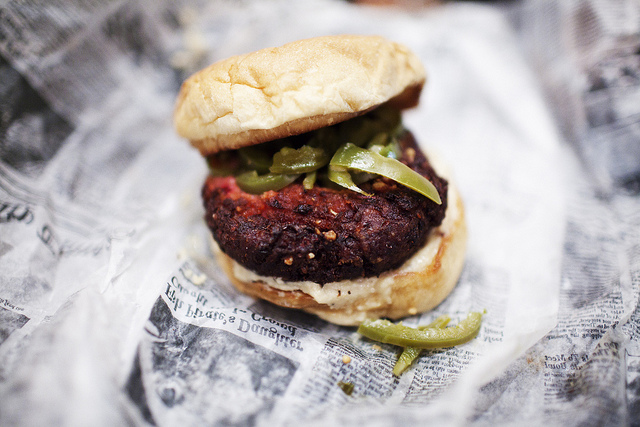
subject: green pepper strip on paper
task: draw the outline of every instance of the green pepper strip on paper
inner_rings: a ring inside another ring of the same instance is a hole
[[[365,149],[360,148],[351,143],[347,143],[340,147],[334,155],[330,162],[330,167],[337,167],[378,174],[393,180],[425,196],[438,204],[442,203],[439,195],[434,185],[421,175],[399,161],[389,158]]]
[[[405,347],[393,369],[393,375],[399,376],[417,359],[423,350],[423,349],[412,347]],[[427,325],[417,327],[418,330],[423,330],[431,328],[436,328],[441,329],[445,327],[451,319],[448,315],[438,316],[434,321]]]
[[[443,329],[435,328],[420,330],[399,324],[395,324],[387,320],[367,320],[360,325],[358,329],[358,333],[366,337],[376,341],[406,347],[414,347],[424,349],[442,348],[450,347],[468,342],[478,334],[481,325],[482,313],[476,312],[472,312],[462,321],[457,326]]]
[[[276,191],[281,189],[295,181],[300,175],[274,174],[270,173],[263,175],[259,175],[255,170],[253,171],[244,173],[237,176],[236,181],[237,185],[244,191],[251,194],[259,194],[271,190]]]

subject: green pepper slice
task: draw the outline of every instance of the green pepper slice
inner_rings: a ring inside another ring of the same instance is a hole
[[[372,149],[374,147],[380,147],[380,149],[384,148],[386,146],[389,136],[385,133],[378,133],[371,139],[367,147],[367,149],[380,153],[380,150]]]
[[[397,160],[401,157],[402,153],[399,145],[396,139],[392,137],[392,139],[389,143],[385,145],[380,143],[372,144],[367,147],[368,150],[379,154],[384,157],[392,158]]]
[[[400,376],[419,356],[422,353],[423,349],[414,347],[406,347],[399,357],[393,369],[393,375]],[[427,325],[418,327],[417,330],[423,330],[433,328],[443,329],[449,323],[450,319],[449,315],[438,316],[434,321]]]
[[[368,338],[381,342],[406,347],[414,347],[423,349],[427,348],[442,348],[449,347],[465,343],[472,339],[478,334],[481,325],[482,313],[476,312],[472,312],[462,321],[455,327],[441,329],[435,328],[420,330],[399,324],[395,324],[387,320],[368,320],[362,323],[357,332]]]
[[[330,166],[343,168],[378,174],[393,180],[425,196],[438,204],[442,203],[439,195],[434,185],[427,179],[404,164],[394,159],[386,157],[368,150],[360,148],[351,143],[347,143],[340,147],[333,157],[330,162]]]
[[[322,148],[313,147],[308,145],[304,145],[297,149],[289,147],[284,147],[273,156],[273,163],[268,170],[273,173],[283,173],[287,174],[294,173],[302,173],[315,171],[329,163],[330,157]]]
[[[248,169],[255,170],[259,173],[264,173],[269,172],[269,169],[272,163],[272,157],[263,146],[250,146],[238,149],[238,153],[244,162],[245,165]]]
[[[351,190],[366,196],[370,196],[370,194],[366,193],[355,184],[349,172],[342,168],[330,166],[329,168],[328,175],[329,180],[343,187]]]
[[[260,175],[254,170],[236,176],[236,184],[244,191],[251,194],[259,194],[271,190],[276,191],[281,189],[295,181],[300,175],[275,174],[269,173],[264,175]]]
[[[317,176],[317,175],[316,171],[312,171],[307,173],[303,181],[303,188],[307,190],[311,190],[315,184]]]
[[[395,135],[402,129],[401,120],[401,115],[398,109],[384,105],[366,114],[346,121],[338,124],[340,139],[344,142],[351,142],[360,147],[364,146],[369,143],[378,133],[383,133]]]
[[[400,158],[402,154],[402,151],[398,142],[394,137],[390,143],[386,145],[380,153],[382,156],[391,158],[396,160]]]

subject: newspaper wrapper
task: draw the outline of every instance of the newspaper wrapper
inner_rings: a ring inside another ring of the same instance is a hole
[[[9,0],[0,9],[0,425],[321,425],[494,424],[569,425],[634,424],[640,413],[640,351],[637,306],[640,271],[640,152],[638,120],[640,116],[639,6],[631,1],[542,1],[497,6],[462,3],[408,11],[325,0],[295,2],[269,1],[47,3]],[[171,127],[172,106],[181,81],[193,71],[225,57],[302,38],[339,33],[379,34],[409,46],[423,61],[430,77],[419,107],[405,114],[405,122],[423,146],[448,162],[465,201],[469,230],[468,254],[461,279],[452,294],[433,311],[405,319],[405,325],[420,325],[448,313],[456,324],[471,311],[486,311],[478,338],[458,347],[427,351],[400,378],[391,374],[399,348],[366,340],[350,328],[331,325],[312,316],[255,300],[236,292],[210,255],[199,192],[207,170],[203,160]],[[349,394],[340,384],[354,386]]]

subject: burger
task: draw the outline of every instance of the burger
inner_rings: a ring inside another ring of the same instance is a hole
[[[466,229],[462,199],[440,162],[427,157],[410,131],[402,125],[401,110],[417,106],[426,77],[420,60],[404,46],[376,36],[339,35],[307,39],[222,60],[194,74],[183,83],[175,106],[174,121],[178,134],[187,139],[207,160],[210,172],[202,189],[206,223],[211,232],[213,251],[231,282],[242,292],[284,307],[304,310],[339,325],[357,325],[366,319],[385,318],[396,319],[430,310],[443,301],[456,285],[463,266],[466,241]]]

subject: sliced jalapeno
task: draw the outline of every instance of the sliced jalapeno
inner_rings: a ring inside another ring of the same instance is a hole
[[[392,138],[391,142],[384,147],[380,153],[382,156],[398,160],[402,155],[402,151],[398,142],[396,138]]]
[[[312,189],[315,184],[317,175],[316,171],[312,171],[307,173],[303,181],[303,188],[307,190],[308,190]]]
[[[440,329],[438,328],[432,328],[421,330],[405,326],[401,324],[395,324],[387,320],[364,321],[358,328],[358,333],[368,338],[384,343],[392,344],[404,347],[427,348],[442,348],[449,347],[465,343],[472,339],[478,334],[481,325],[482,313],[476,312],[472,312],[463,320],[454,327]]]
[[[369,196],[371,194],[366,193],[355,184],[349,172],[342,168],[330,166],[329,168],[328,175],[329,180],[343,187],[364,195]]]
[[[419,356],[422,353],[423,349],[414,347],[405,347],[393,369],[393,375],[400,376]],[[444,328],[450,322],[450,317],[446,315],[437,317],[434,321],[427,325],[418,327],[417,330],[423,330],[431,328]]]
[[[371,117],[380,125],[378,125],[384,132],[392,132],[392,134],[396,134],[401,131],[402,126],[401,117],[401,113],[398,109],[384,105],[370,112]]]
[[[374,151],[380,153],[380,150],[382,150],[386,146],[388,138],[389,138],[387,134],[385,133],[378,133],[371,139],[369,143],[367,148],[372,151]],[[372,147],[380,147],[379,151]]]
[[[320,168],[329,163],[330,157],[322,148],[312,147],[308,145],[304,145],[297,149],[289,147],[283,148],[273,156],[273,163],[268,170],[273,173],[300,173],[311,172]]]
[[[362,194],[367,194],[357,186],[380,175],[389,178],[422,194],[440,205],[440,198],[434,186],[425,178],[397,160],[402,154],[397,138],[404,131],[399,110],[384,105],[366,114],[334,125],[316,130],[309,134],[284,138],[255,146],[246,147],[226,153],[219,153],[208,158],[211,174],[215,176],[227,176],[237,174],[241,171],[251,171],[236,177],[241,189],[254,194],[282,188],[292,182],[301,174],[307,174],[303,182],[304,189],[313,189],[316,177],[315,171],[330,165],[326,174],[323,168],[317,176],[323,185],[329,183],[332,189],[335,184]]]
[[[442,203],[439,195],[434,185],[424,177],[404,164],[394,159],[388,158],[368,150],[360,148],[351,143],[347,143],[340,147],[333,157],[330,162],[330,166],[357,170],[363,172],[375,173],[393,180],[414,190],[432,200],[438,204]]]
[[[272,163],[272,157],[263,146],[250,146],[238,149],[238,153],[244,162],[246,167],[251,170],[255,170],[259,173],[264,173],[269,172],[269,169]]]
[[[392,158],[397,160],[401,157],[402,153],[401,149],[396,139],[392,138],[388,144],[384,145],[384,140],[382,144],[380,141],[375,141],[374,140],[375,144],[370,144],[367,148],[368,150],[381,155],[384,157]]]
[[[275,174],[269,173],[264,175],[260,175],[254,170],[236,176],[236,184],[244,191],[251,194],[259,194],[271,190],[276,191],[281,189],[295,181],[300,175]]]
[[[376,178],[379,175],[370,173],[353,171],[354,172],[350,172],[351,177],[353,181],[356,185],[358,185]]]
[[[387,106],[382,106],[364,115],[354,118],[339,124],[339,133],[343,142],[351,142],[360,147],[367,145],[379,133],[383,133],[395,135],[402,129],[400,111],[394,108]]]
[[[350,142],[360,147],[364,146],[379,132],[375,122],[366,116],[362,116],[340,123],[338,127],[339,142],[343,143]]]

